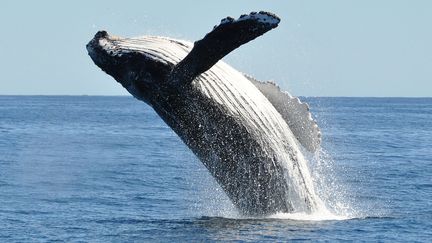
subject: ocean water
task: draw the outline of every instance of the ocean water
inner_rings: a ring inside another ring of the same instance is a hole
[[[130,97],[48,96],[0,96],[0,242],[81,241],[99,242],[158,241],[280,241],[297,240],[418,241],[428,242],[432,237],[432,98],[311,98],[307,99],[323,133],[323,148],[318,155],[307,154],[317,191],[335,217],[298,214],[278,214],[263,218],[247,218],[240,216],[203,166],[180,140],[147,105]]]

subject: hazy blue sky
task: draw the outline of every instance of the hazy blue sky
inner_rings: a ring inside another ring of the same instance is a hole
[[[105,29],[110,33],[123,36],[134,36],[147,34],[169,36],[193,41],[199,39],[224,17],[229,15],[235,17],[251,11],[264,10],[274,12],[282,18],[280,26],[262,37],[238,49],[226,57],[225,61],[242,71],[262,80],[272,79],[295,95],[316,96],[432,96],[432,1],[289,1],[168,1],[164,0],[144,1],[14,1],[2,0],[0,8],[0,46],[1,60],[0,94],[54,94],[123,95],[127,92],[111,78],[94,65],[86,52],[85,45],[99,29]]]

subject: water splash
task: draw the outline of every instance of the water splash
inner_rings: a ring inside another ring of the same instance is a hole
[[[219,217],[233,219],[275,219],[307,221],[345,220],[364,217],[360,213],[353,209],[349,194],[349,189],[338,180],[338,173],[343,172],[343,168],[336,167],[335,162],[326,150],[321,148],[319,152],[315,154],[304,152],[309,163],[310,173],[315,195],[317,202],[316,206],[312,212],[302,211],[298,211],[291,213],[278,213],[262,217],[256,217],[244,216],[239,213],[224,192],[204,167],[194,158],[193,165],[200,165],[199,169],[195,171],[192,185],[196,188],[198,184],[198,190],[194,190],[194,194],[198,197],[198,201],[191,205],[191,210],[196,213],[202,214],[213,217]]]
[[[359,213],[353,208],[353,204],[350,198],[349,189],[339,179],[339,175],[344,173],[344,167],[336,167],[335,162],[330,155],[323,147],[318,152],[308,157],[310,164],[313,181],[315,187],[318,195],[325,205],[324,215],[332,215],[336,218],[346,219],[359,217]],[[320,215],[319,211],[317,215]]]
[[[341,216],[333,214],[328,211],[327,212],[323,212],[307,213],[279,213],[268,216],[267,218],[274,219],[285,219],[290,220],[309,221],[316,221],[337,220],[345,220],[350,219],[349,217],[345,216]]]

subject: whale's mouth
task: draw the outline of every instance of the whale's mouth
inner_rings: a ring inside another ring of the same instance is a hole
[[[113,42],[113,38],[105,31],[98,31],[93,38],[86,46],[88,53],[97,66],[98,66],[105,71],[113,65],[114,65],[116,61],[115,56],[116,46]]]
[[[111,76],[124,87],[126,88],[130,86],[134,78],[130,76],[135,76],[134,70],[131,70],[130,65],[128,65],[128,56],[124,54],[129,52],[120,47],[117,43],[121,39],[118,37],[109,35],[106,31],[102,30],[97,32],[94,37],[89,42],[86,46],[87,51],[93,62],[105,72]]]
[[[95,35],[93,39],[86,45],[86,50],[87,48],[88,53],[91,57],[94,60],[96,56],[97,52],[98,49],[102,49],[99,46],[99,41],[100,39],[109,37],[108,33],[105,31],[98,31]]]
[[[99,47],[107,51],[115,51],[116,47],[114,41],[116,41],[120,40],[120,38],[116,36],[109,35],[106,31],[102,30],[96,33],[94,37],[86,46],[88,51],[92,51],[92,48]]]
[[[112,77],[124,87],[129,90],[133,89],[148,90],[150,86],[156,85],[165,79],[171,70],[172,66],[165,60],[157,56],[158,53],[148,47],[147,43],[152,42],[145,39],[141,41],[134,38],[122,38],[113,36],[102,30],[97,32],[94,37],[86,46],[89,55],[95,64]]]

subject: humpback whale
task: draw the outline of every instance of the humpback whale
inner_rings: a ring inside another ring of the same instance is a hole
[[[320,130],[311,115],[307,104],[283,91],[274,82],[261,82],[236,70],[221,60],[225,56],[238,47],[277,27],[281,19],[272,13],[261,11],[243,15],[236,19],[229,17],[225,18],[200,40],[193,43],[166,37],[146,36],[131,38],[124,38],[111,35],[104,31],[99,31],[87,45],[88,54],[96,65],[111,76],[136,98],[151,106],[203,163],[240,212],[246,215],[267,215],[280,212],[313,212],[322,204],[314,189],[307,162],[302,151],[317,151],[320,143]]]

